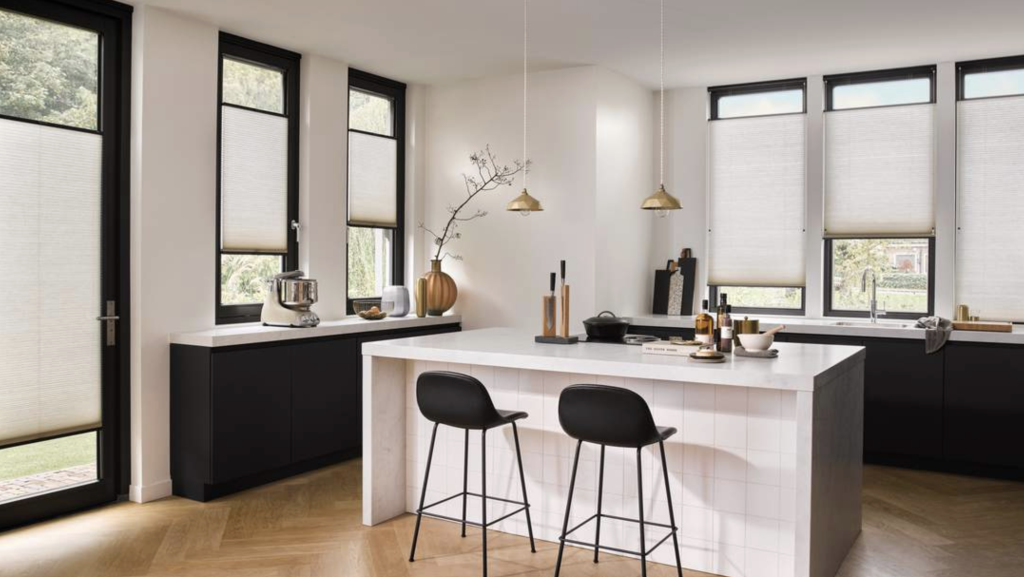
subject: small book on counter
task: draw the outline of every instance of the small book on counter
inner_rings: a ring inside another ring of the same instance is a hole
[[[678,356],[686,357],[699,348],[697,345],[689,345],[674,343],[668,341],[663,340],[659,341],[649,342],[642,344],[642,350],[643,354]]]

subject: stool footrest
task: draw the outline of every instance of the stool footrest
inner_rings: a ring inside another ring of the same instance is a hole
[[[460,523],[476,527],[489,527],[514,515],[528,510],[530,506],[528,503],[511,500],[498,497],[484,496],[478,493],[468,492],[460,492],[428,505],[414,511],[418,514],[428,517]],[[428,512],[427,509],[437,506],[462,496],[467,496],[481,498],[491,501],[492,500],[520,506],[519,508],[496,519],[488,521],[485,526],[478,522],[442,515],[436,513]]]
[[[643,521],[642,525],[646,527],[648,525],[666,529],[669,529],[669,532],[645,552],[628,550],[605,545],[590,543],[569,539],[568,536],[579,529],[598,518],[604,518],[641,524],[640,520],[601,513],[593,515],[566,532],[563,536],[559,537],[560,541],[567,543],[590,548],[596,547],[602,550],[606,550],[619,553],[640,556],[645,556],[649,555],[661,545],[679,529],[667,524],[648,521]]]

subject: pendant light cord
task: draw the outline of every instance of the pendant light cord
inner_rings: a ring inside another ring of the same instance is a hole
[[[527,154],[527,0],[523,0],[523,161],[523,189],[527,190],[528,161]]]
[[[659,175],[660,184],[664,186],[664,88],[664,0],[661,0],[660,7],[660,124],[659,122],[660,130]]]

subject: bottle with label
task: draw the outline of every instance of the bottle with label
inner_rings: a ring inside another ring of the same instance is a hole
[[[695,340],[699,341],[704,345],[714,345],[715,323],[714,319],[709,313],[709,301],[705,298],[702,302],[702,312],[695,317],[694,325],[695,333]]]
[[[721,323],[720,332],[719,351],[725,353],[730,353],[733,349],[733,326],[731,314],[731,305],[725,305],[725,313]]]
[[[712,344],[717,348],[721,338],[721,330],[724,318],[726,312],[727,296],[724,292],[720,296],[720,302],[716,311],[716,321],[714,325],[713,338]]]

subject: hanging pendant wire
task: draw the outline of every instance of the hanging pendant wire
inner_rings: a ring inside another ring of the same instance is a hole
[[[659,122],[660,132],[659,173],[659,183],[663,188],[664,184],[664,85],[664,0],[661,0],[660,7],[660,70],[659,74],[660,78],[660,120]]]
[[[527,0],[523,0],[523,132],[523,146],[522,169],[523,191],[518,196],[506,205],[506,210],[519,212],[522,216],[528,216],[533,212],[544,211],[540,201],[529,195],[527,188],[528,162],[527,151],[527,113],[528,61],[527,26],[528,22],[527,15]]]
[[[659,16],[660,23],[659,36],[659,75],[660,79],[659,94],[659,186],[655,193],[649,196],[643,201],[641,208],[647,210],[654,210],[660,218],[666,216],[668,211],[682,208],[681,203],[664,189],[664,128],[665,124],[664,115],[664,47],[665,42],[664,27],[664,0],[661,0]]]

